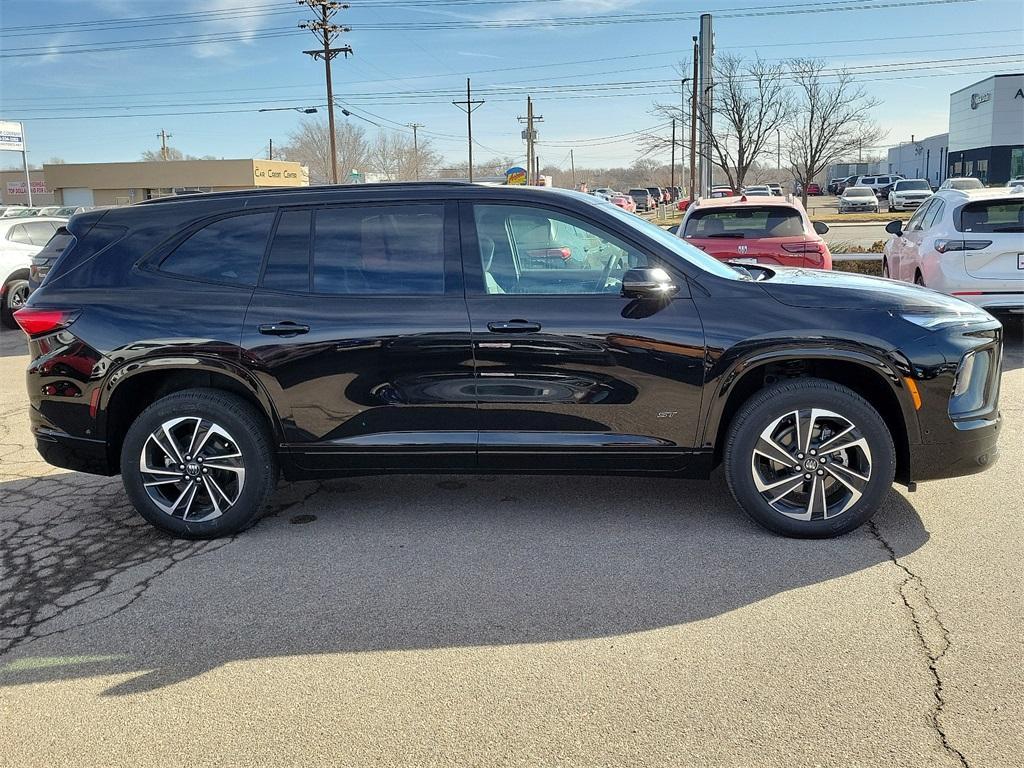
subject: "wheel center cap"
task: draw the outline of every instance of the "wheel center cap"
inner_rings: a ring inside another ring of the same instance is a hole
[[[804,469],[807,471],[814,471],[818,469],[819,465],[819,461],[815,458],[809,458],[805,459],[803,463]]]
[[[191,461],[186,464],[185,468],[187,473],[192,476],[197,476],[200,472],[201,467],[196,461]]]

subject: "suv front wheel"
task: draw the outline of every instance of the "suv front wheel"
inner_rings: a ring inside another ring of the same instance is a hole
[[[760,390],[743,405],[730,426],[724,461],[729,488],[739,505],[760,524],[781,534],[804,538],[821,538],[842,535],[865,523],[872,516],[893,483],[895,471],[895,452],[892,437],[880,415],[869,403],[853,391],[834,382],[818,379],[794,379]]]
[[[122,446],[120,467],[126,492],[138,512],[151,524],[178,537],[197,539],[213,538],[239,532],[256,521],[274,489],[278,472],[264,420],[254,407],[236,395],[213,389],[191,389],[167,395],[146,408],[129,428]]]

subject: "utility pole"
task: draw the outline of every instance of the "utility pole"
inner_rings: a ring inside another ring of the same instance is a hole
[[[777,167],[780,173],[782,169],[781,156],[781,129],[777,133]]]
[[[473,100],[471,93],[471,80],[467,77],[466,90],[466,98],[464,102],[454,101],[451,103],[466,112],[467,119],[468,154],[469,170],[469,182],[473,183],[473,150],[472,127],[472,113],[485,102],[483,99]]]
[[[536,152],[536,141],[537,135],[533,125],[538,122],[543,122],[543,116],[533,114],[532,98],[528,95],[527,100],[527,117],[518,116],[517,119],[520,123],[526,122],[527,127],[522,133],[522,137],[527,141],[527,160],[528,176],[527,183],[534,186],[539,180],[539,171],[535,170],[536,162],[535,154]]]
[[[167,138],[172,138],[172,134],[167,134],[165,130],[163,130],[156,136],[161,139],[161,159],[165,161],[169,160],[169,156],[167,142]]]
[[[697,74],[698,62],[698,36],[693,36],[692,92],[691,97],[690,144],[690,153],[689,198],[692,203],[695,198],[696,194],[696,154],[697,132],[697,110],[698,78]]]
[[[573,149],[570,149],[570,160],[571,166],[572,184],[574,191],[576,188],[576,177],[574,163],[574,154]]]
[[[671,150],[670,179],[670,186],[675,186],[676,154],[676,119],[672,118]]]
[[[270,140],[269,138],[268,155],[268,160],[273,160],[273,142],[272,137]]]
[[[414,122],[406,125],[413,130],[414,149],[414,173],[416,182],[420,180],[420,158],[418,150],[418,128],[423,127],[425,125]]]
[[[713,99],[712,94],[714,75],[713,69],[714,49],[714,38],[711,14],[704,13],[700,18],[700,60],[701,138],[701,189],[708,194],[712,186],[713,174],[712,148],[713,144]]]
[[[348,32],[350,28],[332,23],[332,19],[339,10],[348,9],[350,5],[330,0],[296,0],[299,4],[308,6],[313,11],[319,14],[319,18],[299,24],[299,29],[309,29],[321,44],[323,48],[303,51],[314,59],[322,59],[325,65],[331,169],[331,178],[333,185],[338,183],[336,142],[332,77],[331,72],[331,60],[341,53],[346,57],[354,52],[350,46],[331,47],[340,32]]]

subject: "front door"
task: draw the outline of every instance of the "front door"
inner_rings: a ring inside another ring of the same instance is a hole
[[[622,275],[628,267],[663,266],[654,257],[595,222],[545,204],[464,204],[462,208],[463,253],[477,374],[476,392],[480,411],[480,464],[481,468],[546,470],[589,469],[680,470],[690,463],[697,432],[705,351],[701,323],[682,274],[675,276],[681,292],[671,301],[633,300],[620,297]]]
[[[279,411],[285,445],[297,466],[307,470],[374,469],[404,467],[467,469],[475,466],[476,420],[470,326],[462,285],[456,204],[413,201],[378,204],[363,203],[315,208],[291,208],[280,211],[264,269],[245,318],[242,347]]]

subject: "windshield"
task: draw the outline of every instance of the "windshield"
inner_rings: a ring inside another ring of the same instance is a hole
[[[980,180],[973,178],[962,178],[960,179],[952,179],[949,183],[950,188],[960,190],[982,188],[983,186]]]
[[[749,281],[751,278],[730,267],[658,226],[650,222],[611,204],[604,204],[600,209],[617,217],[634,229],[638,230],[667,248],[680,258],[704,271],[726,279]]]
[[[1024,232],[1024,200],[1019,199],[1009,200],[1003,199],[969,203],[961,209],[958,229],[962,232],[987,233],[1019,233]]]
[[[691,238],[748,238],[799,237],[804,234],[802,218],[797,210],[782,206],[735,206],[694,211],[687,221],[683,236]]]
[[[874,195],[874,191],[868,187],[851,187],[844,192],[844,196],[849,197],[866,197]]]
[[[913,190],[930,191],[930,186],[928,182],[924,180],[910,180],[908,181],[901,181],[896,183],[895,188],[896,191],[908,191]]]

